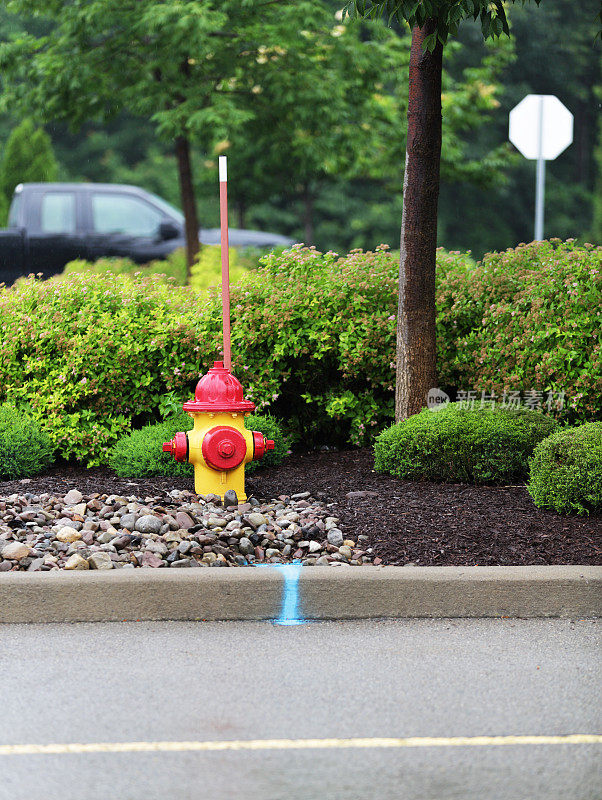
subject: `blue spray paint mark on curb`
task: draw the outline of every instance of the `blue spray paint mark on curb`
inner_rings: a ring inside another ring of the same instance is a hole
[[[274,620],[274,624],[285,626],[301,625],[308,623],[299,614],[298,606],[299,602],[299,579],[302,566],[300,562],[293,562],[289,564],[279,564],[259,565],[279,570],[283,574],[284,582],[281,612],[279,617]]]

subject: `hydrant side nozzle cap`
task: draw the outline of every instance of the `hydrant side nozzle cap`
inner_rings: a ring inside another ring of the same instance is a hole
[[[275,444],[274,440],[270,440],[266,439],[265,444],[265,449],[268,450],[274,450],[275,448]]]
[[[172,441],[163,443],[162,448],[163,452],[171,453],[172,451]]]

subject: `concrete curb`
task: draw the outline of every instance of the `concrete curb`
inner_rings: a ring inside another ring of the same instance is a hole
[[[580,566],[529,566],[525,567],[314,567],[301,569],[298,587],[298,614],[305,619],[409,618],[414,617],[602,617],[602,567]],[[239,567],[224,569],[156,570],[148,569],[81,572],[7,573],[0,576],[0,622],[7,623],[149,620],[270,620],[279,617],[283,600],[284,578],[280,569]]]

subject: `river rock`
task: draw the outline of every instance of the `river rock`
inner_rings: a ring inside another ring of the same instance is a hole
[[[328,542],[334,546],[339,547],[343,544],[344,538],[342,533],[338,528],[333,528],[328,531],[327,538]]]
[[[113,562],[108,552],[98,552],[93,554],[88,559],[89,569],[105,570],[113,568]]]
[[[30,556],[30,548],[25,544],[21,542],[10,542],[3,547],[2,552],[2,557],[5,559],[15,560],[19,561]]]
[[[193,520],[188,513],[181,511],[176,513],[175,519],[180,529],[184,529],[188,530],[195,524]]]
[[[73,553],[67,560],[64,565],[64,569],[69,570],[86,570],[90,569],[90,565],[86,559],[81,556],[77,553]]]
[[[83,496],[81,492],[76,489],[71,489],[64,497],[64,503],[67,505],[74,505],[79,503],[83,500]]]
[[[135,524],[135,530],[142,533],[153,534],[158,534],[163,524],[161,519],[153,515],[148,514],[140,517]]]
[[[236,492],[233,490],[227,490],[224,496],[224,507],[234,506],[238,506],[238,498]]]
[[[71,543],[78,540],[82,538],[80,532],[69,526],[63,526],[58,532],[55,537],[59,542],[66,543]]]
[[[268,521],[266,517],[262,514],[257,512],[253,512],[246,515],[245,520],[256,530],[262,525],[266,525]]]
[[[239,541],[238,546],[241,554],[245,555],[254,554],[254,546],[250,539],[246,537],[242,537]]]
[[[136,515],[133,513],[126,513],[120,517],[120,524],[122,528],[127,528],[130,532],[134,530],[136,522]]]

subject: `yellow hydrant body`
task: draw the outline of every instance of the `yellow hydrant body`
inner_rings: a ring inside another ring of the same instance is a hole
[[[254,410],[254,403],[244,399],[242,385],[223,365],[222,361],[217,361],[209,372],[199,380],[195,393],[195,399],[184,404],[183,410],[194,419],[194,429],[186,433],[176,433],[172,441],[163,445],[163,451],[172,453],[176,461],[187,461],[194,465],[195,479],[195,492],[200,495],[215,494],[224,499],[225,492],[235,490],[239,502],[245,502],[244,468],[246,463],[262,457],[266,450],[274,449],[274,442],[266,439],[260,432],[245,429],[244,418]]]
[[[223,497],[225,492],[230,489],[235,491],[240,502],[246,502],[244,475],[244,465],[253,460],[254,449],[253,444],[253,433],[245,429],[243,413],[234,412],[222,412],[216,413],[208,412],[188,412],[194,419],[194,429],[188,432],[189,451],[188,462],[194,465],[195,485],[195,493],[204,495],[212,493]],[[225,428],[230,428],[241,433],[245,441],[245,454],[242,463],[233,469],[225,469],[217,470],[205,461],[203,457],[203,442],[208,434],[216,427]]]

